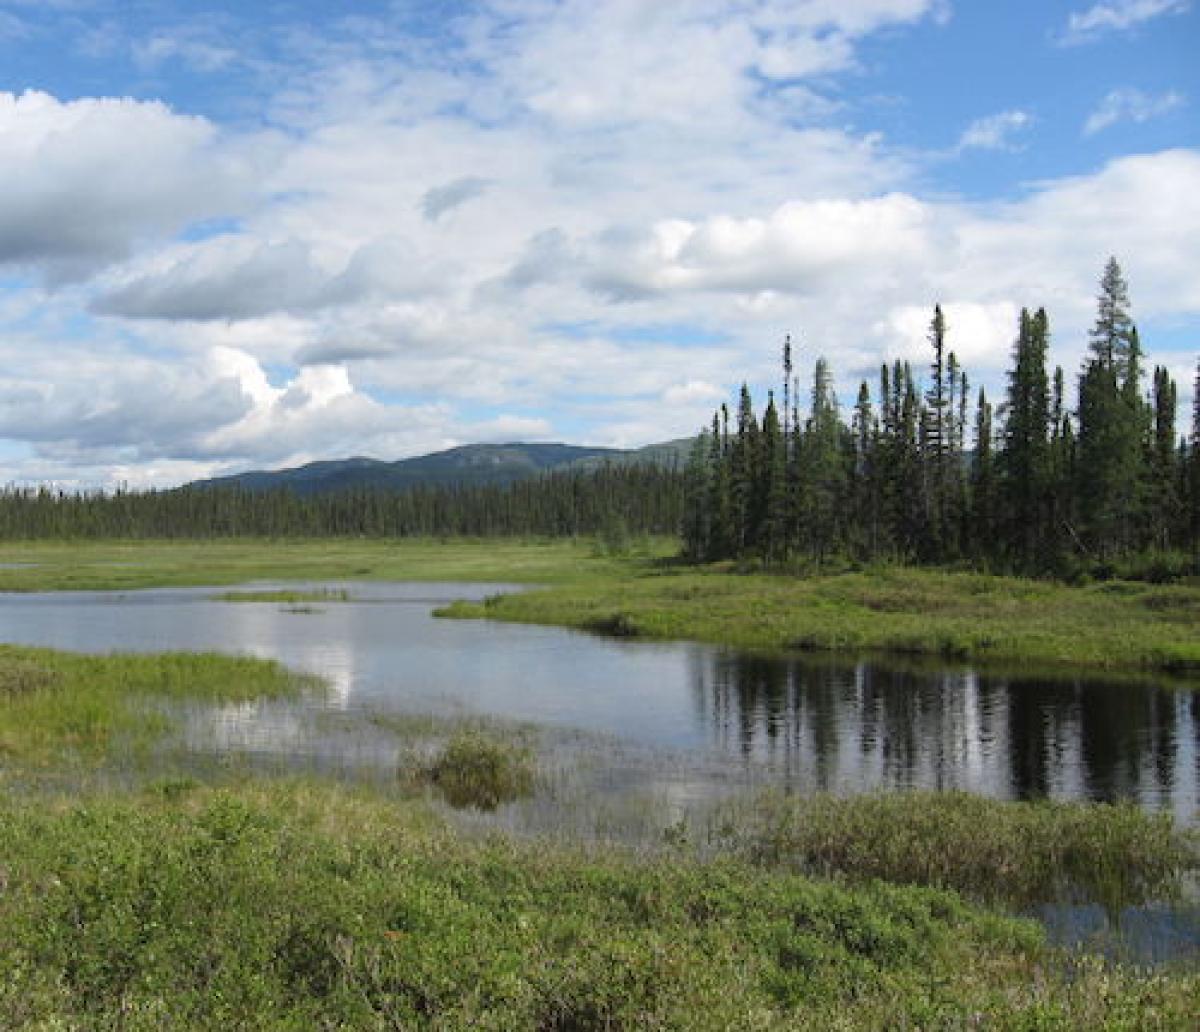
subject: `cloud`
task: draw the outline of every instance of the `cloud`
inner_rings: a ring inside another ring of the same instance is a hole
[[[964,132],[957,146],[958,153],[970,149],[999,150],[1013,150],[1018,148],[1012,138],[1029,128],[1033,120],[1029,114],[1020,110],[1011,110],[981,118],[971,123]]]
[[[280,312],[302,312],[361,302],[380,296],[392,298],[437,293],[444,272],[439,263],[422,262],[403,240],[384,238],[363,243],[340,267],[328,268],[319,260],[312,246],[297,240],[259,243],[248,237],[234,236],[213,239],[189,248],[173,263],[123,284],[98,297],[91,307],[99,314],[147,319],[188,320],[248,319]]]
[[[908,195],[894,194],[862,201],[828,200],[786,203],[766,217],[712,216],[699,223],[678,219],[660,221],[644,232],[611,233],[600,236],[588,247],[586,279],[594,289],[614,297],[627,298],[679,291],[759,292],[773,290],[806,295],[826,288],[851,270],[860,285],[877,277],[887,278],[894,270],[919,258],[927,248],[925,206]]]
[[[1159,95],[1151,95],[1135,88],[1119,88],[1108,93],[1094,112],[1088,117],[1083,128],[1084,135],[1092,135],[1122,121],[1128,121],[1140,124],[1160,117],[1184,105],[1185,99],[1181,94],[1172,91]]]
[[[1157,17],[1183,14],[1191,8],[1191,0],[1105,0],[1081,12],[1073,12],[1069,17],[1067,27],[1062,37],[1062,42],[1067,45],[1091,42],[1110,32],[1124,32]]]
[[[236,211],[248,199],[255,169],[248,156],[221,139],[215,127],[203,118],[176,114],[163,104],[122,99],[86,99],[63,103],[40,91],[21,94],[0,93],[0,266],[41,270],[57,281],[78,278],[129,255],[138,241],[172,234],[192,221]]]
[[[1184,322],[1199,317],[1200,153],[1188,149],[1127,157],[1075,176],[1012,186],[1007,199],[969,203],[929,188],[931,167],[955,173],[946,152],[918,154],[853,123],[869,116],[855,85],[892,51],[864,45],[872,33],[946,17],[948,5],[917,0],[611,0],[478,0],[452,19],[433,18],[418,31],[379,4],[370,20],[330,17],[311,30],[280,30],[269,54],[237,35],[187,35],[147,23],[144,39],[236,40],[239,57],[193,96],[285,127],[241,136],[163,106],[129,100],[41,101],[32,132],[0,132],[0,249],[7,279],[0,281],[0,407],[11,411],[0,437],[21,440],[0,475],[143,483],[360,453],[396,458],[480,438],[536,437],[634,445],[694,432],[734,384],[774,385],[783,333],[793,333],[801,375],[824,353],[843,388],[876,375],[881,356],[903,356],[923,365],[930,307],[944,302],[953,346],[977,379],[1000,387],[1020,306],[1046,304],[1053,320],[1055,360],[1071,364],[1093,313],[1096,274],[1114,251],[1130,276],[1136,317]],[[957,149],[1019,145],[1033,115],[1013,106],[967,126]],[[197,77],[180,73],[185,56],[163,43],[147,65],[155,82],[195,90]],[[17,259],[12,226],[39,228]],[[53,200],[36,201],[35,184],[54,186]],[[277,60],[259,82],[255,61]],[[91,137],[74,123],[96,118]]]
[[[465,176],[439,187],[432,188],[425,193],[421,201],[422,212],[429,221],[436,221],[444,214],[458,207],[473,198],[482,194],[489,184],[488,180],[475,176]]]
[[[133,45],[133,56],[136,63],[144,69],[152,70],[171,59],[180,60],[196,71],[208,73],[220,71],[237,60],[237,51],[228,46],[187,35],[156,34]]]

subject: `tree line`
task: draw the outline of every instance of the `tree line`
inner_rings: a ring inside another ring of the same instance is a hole
[[[455,485],[417,486],[398,492],[366,489],[302,497],[287,488],[263,492],[236,487],[78,493],[44,488],[11,488],[0,492],[0,539],[31,539],[291,537],[526,536],[604,535],[616,540],[628,534],[676,534],[682,517],[683,481],[681,472],[649,464],[612,465],[586,471],[553,471],[538,478],[502,485]]]
[[[754,558],[769,564],[843,556],[935,563],[961,562],[1032,573],[1067,573],[1081,564],[1098,566],[1145,551],[1189,550],[1200,558],[1200,365],[1190,437],[1176,433],[1177,386],[1164,366],[1154,367],[1145,391],[1145,361],[1120,264],[1110,258],[1100,282],[1097,313],[1071,408],[1063,369],[1047,370],[1050,322],[1044,309],[1021,311],[1004,398],[995,405],[982,389],[973,394],[967,372],[948,346],[947,324],[938,305],[929,324],[930,363],[928,383],[922,386],[908,361],[881,365],[877,395],[863,380],[848,422],[842,418],[828,362],[816,359],[806,416],[802,419],[790,337],[783,343],[781,399],[771,390],[761,419],[755,412],[750,390],[744,385],[734,414],[723,404],[697,439],[686,470],[683,533],[685,554],[698,561]]]

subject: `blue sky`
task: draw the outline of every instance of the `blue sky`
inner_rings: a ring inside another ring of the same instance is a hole
[[[953,344],[975,382],[999,393],[1020,306],[1045,305],[1051,313],[1054,361],[1078,369],[1103,260],[1121,258],[1149,357],[1172,368],[1187,406],[1200,345],[1200,16],[1191,0],[489,0],[477,3],[201,3],[92,0],[0,0],[0,472],[5,480],[73,485],[168,484],[220,472],[359,453],[394,458],[478,439],[554,439],[633,446],[693,432],[741,381],[772,383],[783,334],[799,339],[801,371],[825,354],[846,397],[886,359],[926,361],[925,326],[935,300],[946,306]]]

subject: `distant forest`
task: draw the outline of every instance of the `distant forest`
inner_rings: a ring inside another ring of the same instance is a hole
[[[402,490],[356,489],[304,496],[284,487],[263,492],[244,487],[189,487],[163,491],[74,493],[44,489],[10,489],[0,494],[0,538],[206,538],[233,537],[567,536],[603,534],[616,542],[632,534],[677,534],[682,520],[683,476],[678,471],[653,464],[610,465],[593,470],[560,470],[508,484],[411,486]]]
[[[1200,549],[1200,367],[1190,439],[1176,435],[1177,386],[1164,367],[1153,368],[1148,395],[1143,390],[1145,360],[1136,327],[1130,318],[1127,286],[1117,261],[1110,258],[1102,277],[1087,358],[1075,384],[1075,406],[1069,410],[1064,370],[1047,371],[1049,320],[1044,310],[1021,312],[1004,399],[995,407],[982,389],[972,400],[969,377],[947,345],[947,326],[940,307],[935,307],[929,329],[930,383],[922,390],[908,362],[881,366],[877,405],[864,380],[848,425],[841,417],[828,365],[822,358],[815,363],[808,417],[801,420],[790,340],[783,348],[782,405],[770,393],[762,420],[756,418],[750,392],[743,386],[736,415],[723,405],[696,443],[688,466],[683,534],[686,555],[702,561],[755,556],[772,565],[798,556],[819,561],[832,556],[885,557],[932,563],[968,561],[998,569],[1068,575],[1081,566],[1096,568],[1128,555]]]
[[[881,366],[877,400],[864,380],[847,423],[842,417],[828,363],[816,359],[807,414],[802,420],[791,340],[784,341],[780,399],[771,391],[760,419],[745,385],[735,414],[723,405],[697,439],[685,471],[649,463],[557,471],[511,484],[417,486],[399,492],[360,490],[305,496],[287,490],[255,491],[239,487],[190,487],[165,491],[96,493],[10,488],[0,493],[0,538],[190,538],[256,536],[468,536],[682,534],[685,556],[697,561],[748,560],[777,566],[836,558],[936,563],[965,562],[997,569],[1064,575],[1136,555],[1200,552],[1200,367],[1190,437],[1176,428],[1177,387],[1164,367],[1154,367],[1145,392],[1145,360],[1120,266],[1111,258],[1101,278],[1096,319],[1070,408],[1064,370],[1046,371],[1050,329],[1045,310],[1021,312],[1005,396],[995,406],[981,389],[973,395],[968,375],[947,343],[947,325],[937,306],[928,329],[932,365],[924,388],[908,362]]]

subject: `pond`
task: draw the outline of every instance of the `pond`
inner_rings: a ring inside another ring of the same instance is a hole
[[[347,592],[349,601],[226,602],[214,588],[0,595],[0,640],[84,651],[215,650],[271,658],[324,677],[331,693],[298,701],[207,709],[190,715],[189,733],[196,745],[292,758],[331,756],[346,744],[330,715],[473,714],[595,733],[620,743],[625,760],[645,749],[687,758],[682,768],[654,763],[654,779],[673,781],[683,795],[703,794],[746,782],[843,793],[885,788],[963,789],[999,798],[1130,799],[1150,809],[1169,809],[1181,822],[1195,821],[1200,779],[1200,694],[1152,684],[982,674],[966,669],[909,668],[870,662],[748,655],[702,644],[629,642],[543,627],[433,618],[432,608],[456,598],[480,598],[499,590],[496,585],[346,583],[286,586],[293,591]],[[281,585],[254,584],[238,590],[270,590]]]
[[[503,588],[494,584],[335,583],[242,585],[238,590],[326,591],[328,599],[293,603],[221,600],[227,589],[195,588],[119,592],[70,592],[0,596],[0,641],[84,651],[216,650],[270,658],[326,678],[331,690],[294,700],[183,708],[181,742],[188,756],[371,778],[394,778],[400,751],[394,729],[419,716],[537,724],[538,755],[554,789],[534,803],[515,805],[488,819],[520,830],[634,838],[730,795],[766,786],[841,793],[900,788],[961,789],[1003,799],[1131,800],[1194,824],[1200,783],[1200,694],[1151,683],[1123,683],[789,657],[750,655],[702,644],[629,642],[545,627],[436,619],[431,610],[455,598],[482,598]]]

